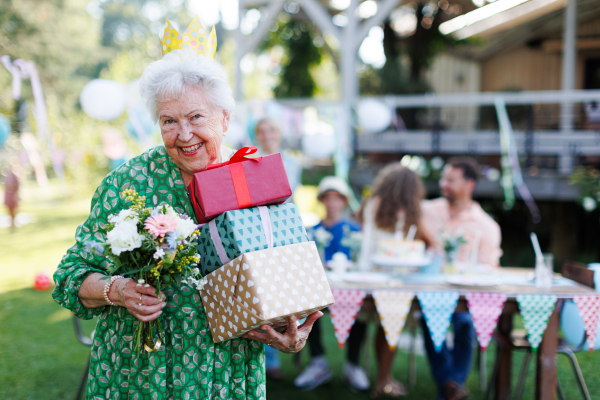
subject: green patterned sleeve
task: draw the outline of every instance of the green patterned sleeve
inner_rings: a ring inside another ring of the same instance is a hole
[[[77,228],[75,237],[76,243],[67,252],[61,261],[54,275],[55,286],[52,296],[57,303],[73,312],[76,316],[82,319],[91,319],[99,315],[106,310],[106,307],[86,308],[81,302],[78,295],[81,285],[88,275],[94,272],[106,274],[106,258],[93,253],[87,249],[85,243],[90,241],[105,242],[104,228],[110,214],[115,213],[123,207],[119,194],[119,187],[117,175],[111,172],[103,181],[97,189],[92,198],[90,215],[84,223]]]

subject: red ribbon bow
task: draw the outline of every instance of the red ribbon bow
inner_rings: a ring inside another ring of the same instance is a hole
[[[239,209],[250,207],[253,205],[250,195],[243,167],[240,163],[244,161],[253,161],[260,162],[262,157],[253,158],[247,157],[257,152],[257,147],[253,146],[248,146],[240,149],[232,156],[230,160],[222,163],[212,164],[208,165],[206,170],[214,169],[225,166],[229,166],[230,171],[238,204]],[[189,196],[197,217],[199,221],[203,223],[207,222],[203,214],[195,196],[197,189],[195,179],[192,179]]]
[[[230,159],[231,160],[221,163],[211,164],[207,166],[206,170],[208,170],[245,161],[253,161],[260,162],[263,157],[258,157],[254,158],[248,157],[258,151],[257,147],[253,146],[247,146],[249,147],[244,147],[238,150]]]

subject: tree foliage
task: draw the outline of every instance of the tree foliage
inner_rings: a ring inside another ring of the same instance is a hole
[[[310,72],[310,68],[320,63],[322,58],[320,50],[314,43],[315,34],[315,28],[310,22],[291,19],[277,21],[278,27],[268,38],[263,44],[262,48],[267,49],[277,45],[284,47],[285,53],[280,74],[280,80],[274,89],[275,98],[312,97],[317,89],[315,81]]]

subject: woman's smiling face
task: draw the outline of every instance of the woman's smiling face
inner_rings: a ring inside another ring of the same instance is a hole
[[[201,89],[194,87],[186,87],[185,93],[178,98],[157,103],[159,122],[162,137],[166,150],[176,165],[180,168],[185,185],[187,186],[195,173],[204,170],[208,165],[219,161],[221,143],[224,135],[228,128],[230,118],[229,114],[213,106]]]

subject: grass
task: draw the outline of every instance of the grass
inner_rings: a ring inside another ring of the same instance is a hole
[[[38,400],[73,399],[78,386],[89,350],[76,340],[71,319],[71,314],[54,303],[49,291],[39,292],[30,289],[35,274],[41,271],[52,273],[65,251],[72,244],[76,226],[85,220],[89,206],[89,198],[78,200],[63,200],[52,198],[25,202],[22,211],[34,216],[36,222],[21,228],[13,235],[6,229],[0,229],[0,400],[34,399]],[[281,382],[267,382],[268,399],[299,399],[368,399],[369,395],[351,392],[342,381],[341,373],[345,355],[335,342],[331,323],[325,320],[323,326],[328,359],[335,375],[333,381],[311,392],[301,392],[294,388],[292,382],[297,373],[291,354],[281,356],[285,379]],[[409,399],[435,399],[436,389],[430,374],[427,360],[419,355],[417,359],[417,384],[410,389]],[[600,378],[597,373],[598,354],[577,353],[592,398],[600,399]],[[566,358],[559,356],[559,377],[568,399],[577,399],[581,396]],[[395,378],[407,382],[408,354],[399,351],[394,367]],[[477,368],[473,366],[467,385],[474,399],[484,398],[479,388]],[[535,365],[531,363],[523,399],[533,398]],[[372,382],[375,376],[375,360],[370,347],[366,353]],[[513,362],[514,370],[513,385],[515,386],[523,355],[516,353]],[[488,373],[491,372],[495,350],[492,346],[488,351]],[[92,332],[94,321],[85,321],[83,325],[86,332]],[[368,343],[372,343],[374,332],[371,326]],[[302,355],[303,363],[309,360],[305,350]]]

